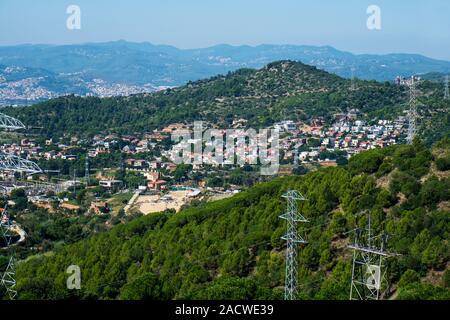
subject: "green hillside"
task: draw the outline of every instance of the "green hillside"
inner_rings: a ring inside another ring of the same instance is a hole
[[[84,98],[71,96],[58,98],[26,108],[5,108],[4,112],[17,117],[31,126],[44,127],[43,132],[50,136],[60,136],[64,134],[73,134],[82,135],[106,132],[132,133],[157,128],[173,122],[190,122],[201,119],[228,126],[234,119],[243,118],[249,120],[249,125],[256,127],[265,126],[285,118],[306,120],[316,116],[322,116],[330,118],[333,113],[345,111],[352,108],[359,108],[364,114],[385,108],[394,114],[402,105],[408,98],[403,89],[393,85],[380,83],[373,81],[357,81],[357,90],[350,92],[350,81],[307,65],[290,61],[280,61],[268,65],[260,70],[242,69],[224,76],[218,76],[205,80],[193,82],[181,87],[152,94],[127,97],[101,98]]]
[[[179,214],[165,213],[148,215],[76,243],[60,247],[51,255],[33,257],[18,263],[17,274],[19,299],[65,299],[71,297],[109,299],[277,299],[282,298],[284,279],[284,243],[280,238],[285,231],[285,225],[279,216],[287,207],[281,196],[288,189],[298,190],[309,199],[300,206],[300,211],[310,222],[301,226],[299,231],[309,242],[298,251],[300,299],[348,299],[351,268],[351,251],[346,247],[350,240],[348,232],[356,227],[365,225],[367,216],[359,214],[365,210],[371,211],[372,225],[375,233],[386,232],[390,235],[389,250],[402,254],[389,260],[387,276],[391,284],[388,297],[403,299],[450,299],[449,243],[450,221],[449,208],[450,192],[450,140],[444,140],[431,151],[417,141],[413,146],[398,145],[384,149],[377,149],[354,156],[346,167],[327,168],[301,176],[285,177],[257,185],[231,198],[184,210]],[[81,269],[81,290],[67,291],[66,286],[66,267],[77,264]]]

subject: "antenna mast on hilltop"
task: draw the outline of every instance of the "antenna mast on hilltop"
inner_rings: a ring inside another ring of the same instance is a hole
[[[295,300],[297,297],[297,244],[306,242],[302,237],[298,235],[297,228],[297,222],[308,222],[302,215],[298,213],[297,201],[304,201],[306,200],[298,191],[290,190],[281,196],[287,199],[287,212],[279,217],[287,221],[287,233],[281,238],[287,242],[286,253],[286,265],[285,288],[285,300]]]
[[[409,84],[410,97],[410,101],[409,102],[410,108],[408,112],[408,126],[407,143],[411,145],[413,142],[416,132],[417,107],[416,93],[415,84],[415,79],[413,75]]]
[[[383,234],[376,236],[372,236],[371,221],[371,216],[369,211],[367,228],[364,231],[358,228],[354,230],[356,234],[354,239],[354,243],[348,246],[353,252],[352,274],[350,292],[350,300],[378,300],[381,298],[382,286],[386,271],[384,267],[384,260],[389,257],[396,256],[397,254],[386,252],[387,242],[387,235]]]
[[[449,98],[449,75],[447,74],[444,80],[444,99],[448,100]]]

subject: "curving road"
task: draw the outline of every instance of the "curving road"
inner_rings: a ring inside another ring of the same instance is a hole
[[[16,242],[11,244],[12,245],[16,245],[25,241],[27,234],[15,221],[9,226],[2,225],[3,228],[7,228],[20,236],[20,237]]]

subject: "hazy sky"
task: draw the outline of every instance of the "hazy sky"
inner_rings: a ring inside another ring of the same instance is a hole
[[[264,43],[281,44],[331,45],[339,49],[359,53],[389,53],[396,52],[419,53],[435,58],[450,60],[450,0],[444,0],[270,0],[85,0],[0,0],[0,45],[36,43],[67,44],[85,42],[99,42],[123,39],[131,41],[146,41],[158,44],[168,44],[183,48],[203,47],[224,43],[236,45],[241,44],[255,45]],[[66,26],[66,8],[73,3],[81,8],[81,30],[69,30]],[[367,7],[373,4],[381,7],[381,30],[370,30],[366,27]]]

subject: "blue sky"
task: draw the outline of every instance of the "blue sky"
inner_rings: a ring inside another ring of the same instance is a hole
[[[0,45],[9,45],[25,43],[41,43],[64,44],[87,42],[99,42],[123,39],[131,41],[146,41],[157,44],[168,44],[183,48],[205,47],[223,43],[238,45],[243,44],[254,45],[266,43],[279,44],[331,45],[339,49],[359,53],[390,53],[395,52],[418,53],[435,58],[450,60],[450,1],[444,0],[286,0],[91,0],[0,0]],[[67,30],[66,25],[66,9],[71,3],[81,7],[81,30]],[[366,26],[366,9],[373,3],[381,8],[381,30],[368,30]]]

